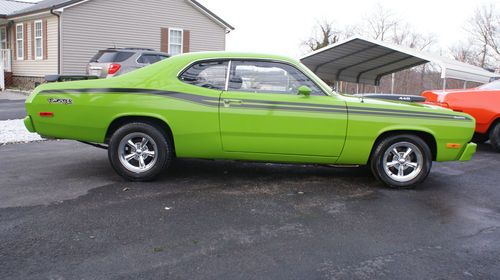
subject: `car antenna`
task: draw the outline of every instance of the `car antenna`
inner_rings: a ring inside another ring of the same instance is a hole
[[[364,92],[362,89],[361,96],[361,103],[364,103]],[[359,89],[359,85],[358,83],[358,87]]]

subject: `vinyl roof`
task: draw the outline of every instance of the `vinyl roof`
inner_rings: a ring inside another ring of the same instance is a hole
[[[388,43],[360,37],[354,37],[345,41],[334,44],[318,50],[307,55],[301,58],[301,62],[307,66],[321,78],[325,80],[334,81],[344,81],[358,83],[379,85],[380,81],[383,76],[387,75],[430,62],[435,64],[441,68],[441,78],[451,78],[482,83],[490,82],[494,78],[500,77],[500,75],[490,72],[479,67],[474,66],[451,59]]]

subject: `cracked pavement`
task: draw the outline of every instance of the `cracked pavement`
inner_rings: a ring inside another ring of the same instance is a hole
[[[479,152],[471,162],[436,163],[427,181],[416,190],[393,190],[384,188],[363,168],[338,168],[225,161],[178,160],[170,171],[154,183],[128,183],[118,177],[109,165],[105,151],[70,141],[50,141],[41,143],[7,145],[0,148],[0,279],[497,279],[500,274],[500,154],[493,153],[487,145],[480,146]]]

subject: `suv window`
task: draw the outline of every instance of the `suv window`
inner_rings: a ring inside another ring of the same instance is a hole
[[[310,79],[304,74],[293,66],[284,63],[260,61],[232,61],[231,66],[231,73],[230,77],[229,90],[233,90],[249,92],[262,93],[297,94],[299,87],[305,85],[312,89],[312,95],[325,95],[321,89]]]
[[[132,52],[104,51],[100,51],[89,61],[92,63],[117,63],[122,62],[128,59],[134,55],[134,53]]]
[[[168,58],[167,56],[154,54],[144,54],[140,56],[137,61],[138,63],[147,64],[153,64],[162,60]]]
[[[186,83],[202,87],[220,90],[224,90],[227,72],[228,61],[211,61],[209,62],[204,62],[196,63],[181,74],[180,79]]]

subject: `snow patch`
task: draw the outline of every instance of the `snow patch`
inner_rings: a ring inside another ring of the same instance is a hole
[[[25,128],[23,120],[7,120],[5,121],[0,121],[0,145],[3,145],[11,143],[23,143],[39,141],[46,140],[35,133],[31,133]]]

